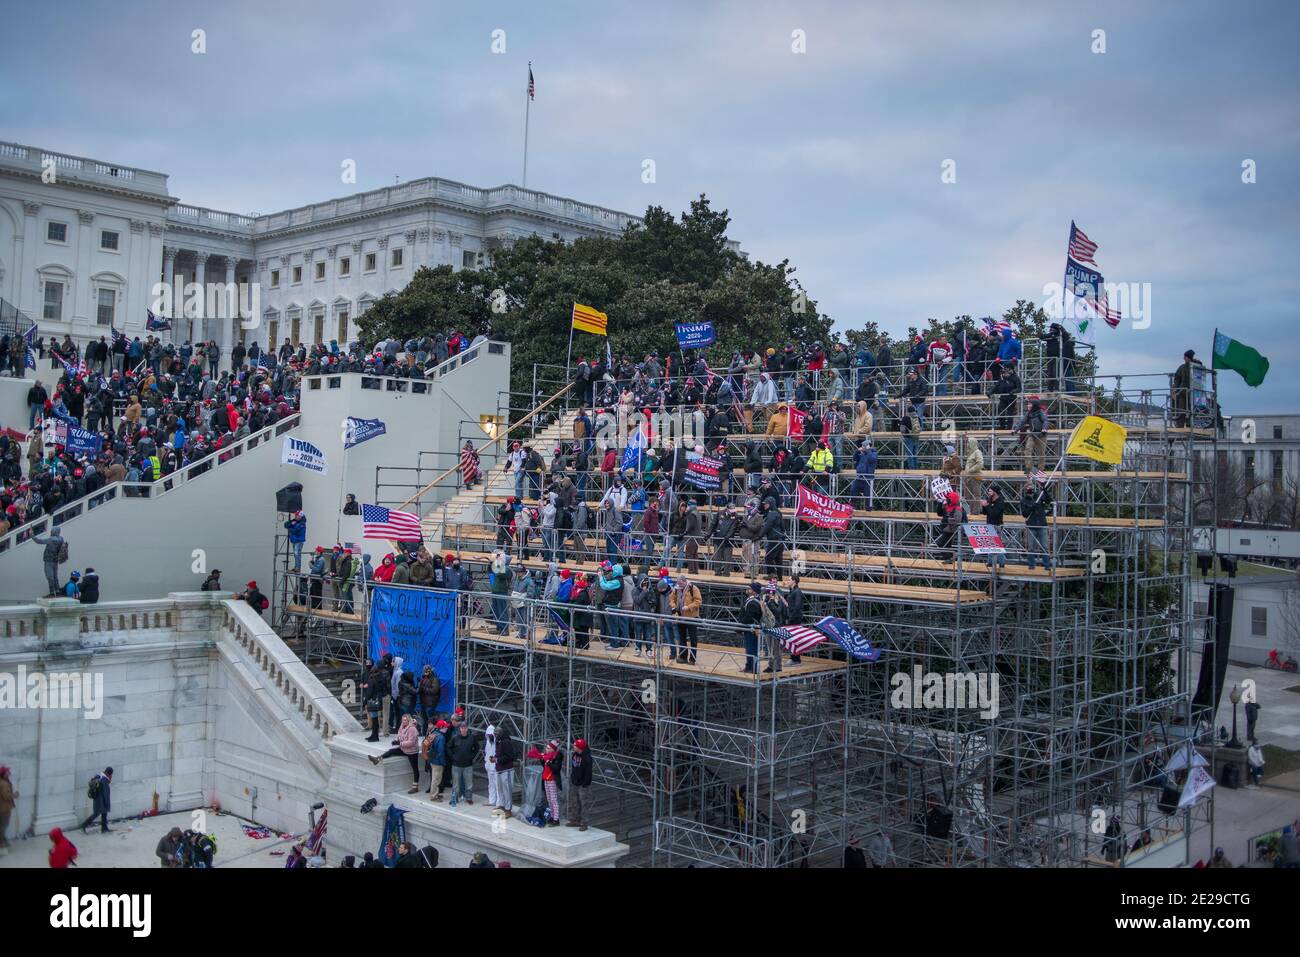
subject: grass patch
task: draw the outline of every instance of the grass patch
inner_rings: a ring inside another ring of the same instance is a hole
[[[1293,569],[1238,560],[1237,578],[1263,577],[1281,575],[1296,574]],[[1210,574],[1204,575],[1194,567],[1193,576],[1195,580],[1213,579],[1221,577],[1216,561]]]
[[[1262,747],[1265,763],[1265,775],[1266,779],[1273,776],[1300,769],[1300,751],[1289,751],[1275,745],[1267,744]]]

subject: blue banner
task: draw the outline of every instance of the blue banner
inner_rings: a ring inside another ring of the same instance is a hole
[[[398,857],[398,850],[401,844],[406,841],[406,834],[404,820],[405,811],[398,808],[394,805],[390,805],[387,811],[382,833],[378,859],[387,867],[393,867]]]
[[[417,683],[425,665],[431,665],[441,682],[441,695],[436,710],[449,712],[455,704],[455,594],[422,589],[378,585],[370,589],[369,652],[371,659],[378,662],[386,652],[404,659],[404,669],[411,672]]]
[[[345,421],[344,448],[349,449],[370,439],[386,433],[386,426],[384,422],[378,419],[362,419],[349,416]]]
[[[102,437],[95,433],[70,424],[67,431],[66,451],[74,455],[95,455],[99,453],[102,443]]]
[[[845,620],[828,616],[816,622],[813,627],[834,641],[846,652],[858,660],[877,661],[882,651],[874,647]]]
[[[679,346],[682,350],[698,348],[713,345],[716,341],[716,333],[712,322],[704,322],[702,323],[681,323],[675,325],[675,332]]]

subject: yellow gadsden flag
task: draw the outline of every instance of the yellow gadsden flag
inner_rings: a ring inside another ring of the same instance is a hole
[[[608,318],[606,314],[586,305],[579,304],[575,302],[573,307],[572,318],[572,329],[604,336],[608,335]]]
[[[1081,455],[1106,464],[1117,465],[1121,463],[1127,434],[1126,428],[1118,424],[1097,416],[1087,416],[1077,425],[1072,434],[1067,449],[1068,454]]]

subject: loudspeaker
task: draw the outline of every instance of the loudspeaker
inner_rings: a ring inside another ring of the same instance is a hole
[[[302,509],[302,491],[303,487],[301,483],[293,482],[276,492],[276,512],[289,513],[295,512]]]
[[[1227,788],[1236,789],[1240,788],[1241,784],[1241,772],[1240,765],[1235,762],[1227,762],[1222,766],[1220,777],[1220,784]]]
[[[1193,703],[1194,707],[1210,708],[1211,714],[1217,713],[1223,690],[1230,647],[1235,590],[1233,586],[1216,582],[1211,587],[1209,598],[1209,613],[1212,618],[1206,640],[1202,647],[1201,665],[1197,688]]]

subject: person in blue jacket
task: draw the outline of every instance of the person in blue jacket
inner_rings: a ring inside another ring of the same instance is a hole
[[[1020,361],[1023,355],[1022,343],[1016,338],[1013,331],[1009,328],[1004,328],[1001,333],[1002,339],[998,352],[998,360],[1004,364],[1011,360]]]
[[[284,524],[294,556],[294,571],[301,571],[302,550],[306,539],[307,522],[303,513],[300,509],[294,513],[293,517]]]

